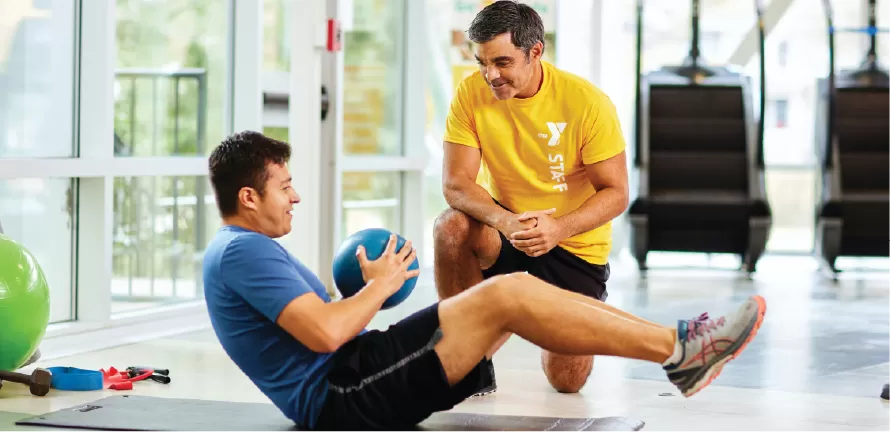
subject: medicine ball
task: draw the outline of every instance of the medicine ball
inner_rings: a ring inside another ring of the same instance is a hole
[[[334,257],[333,266],[334,281],[339,292],[346,298],[353,296],[366,285],[363,278],[361,269],[356,252],[359,245],[364,246],[368,260],[376,260],[383,254],[392,232],[381,228],[371,228],[356,232],[348,237],[340,246]],[[400,289],[383,303],[382,309],[389,309],[403,302],[413,290],[418,278],[414,277],[405,281]],[[406,243],[406,239],[397,234],[396,253]],[[418,259],[415,257],[408,270],[414,270],[419,268]]]

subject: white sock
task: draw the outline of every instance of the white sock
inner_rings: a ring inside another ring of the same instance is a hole
[[[675,345],[673,353],[668,358],[662,365],[665,366],[673,365],[679,362],[683,359],[684,352],[684,348],[680,342],[679,338],[675,341]]]

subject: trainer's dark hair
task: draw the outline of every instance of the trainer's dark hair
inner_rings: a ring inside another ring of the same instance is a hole
[[[244,187],[254,188],[262,196],[265,192],[264,187],[269,175],[266,167],[268,163],[285,164],[290,160],[291,148],[289,144],[265,136],[259,132],[251,131],[243,131],[225,138],[209,157],[209,174],[220,214],[224,217],[235,215],[238,208],[238,193]]]
[[[476,44],[487,42],[504,33],[510,33],[513,45],[523,50],[527,58],[532,47],[539,42],[545,45],[543,20],[531,6],[512,0],[498,0],[485,7],[475,17],[471,23],[468,32],[469,39]]]

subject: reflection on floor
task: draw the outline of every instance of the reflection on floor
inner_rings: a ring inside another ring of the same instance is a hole
[[[593,374],[579,395],[555,394],[541,371],[539,349],[514,336],[495,358],[500,391],[493,395],[469,400],[455,409],[466,412],[560,416],[630,416],[646,421],[646,430],[889,430],[888,404],[879,398],[881,387],[890,380],[888,277],[887,271],[842,274],[836,284],[815,273],[809,258],[770,258],[766,259],[751,280],[730,270],[652,270],[642,279],[630,263],[613,263],[609,303],[656,322],[672,325],[678,318],[690,318],[706,311],[714,316],[731,309],[742,299],[756,292],[768,300],[768,315],[758,338],[736,359],[710,387],[689,400],[678,395],[657,365],[608,357],[597,358]],[[64,365],[91,368],[145,364],[169,367],[174,382],[166,386],[155,383],[138,383],[133,393],[172,397],[248,401],[267,401],[222,352],[211,331],[206,331],[56,360],[40,366]],[[0,392],[0,411],[42,413],[105,397],[116,392],[74,393],[55,392],[44,398],[31,397],[23,386],[8,384]],[[380,312],[370,327],[381,328],[436,300],[427,274],[408,302],[393,310]]]

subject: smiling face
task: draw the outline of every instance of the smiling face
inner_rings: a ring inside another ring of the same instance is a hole
[[[238,226],[276,238],[286,235],[291,231],[292,213],[293,205],[299,202],[300,198],[292,187],[288,163],[291,157],[291,152],[289,144],[265,136],[258,132],[250,131],[242,131],[225,138],[213,151],[209,159],[210,178],[220,213],[225,224]]]
[[[281,237],[291,232],[293,213],[293,206],[300,202],[300,198],[291,184],[292,180],[287,164],[268,163],[266,169],[267,177],[262,194],[251,188],[243,188],[239,194],[240,199],[250,217],[256,231],[267,235],[273,238]]]
[[[496,98],[500,100],[505,100],[515,97],[530,97],[536,93],[540,84],[540,59],[544,45],[539,43],[534,45],[526,56],[525,50],[513,45],[511,33],[503,33],[486,42],[477,44],[475,55],[482,75]]]

